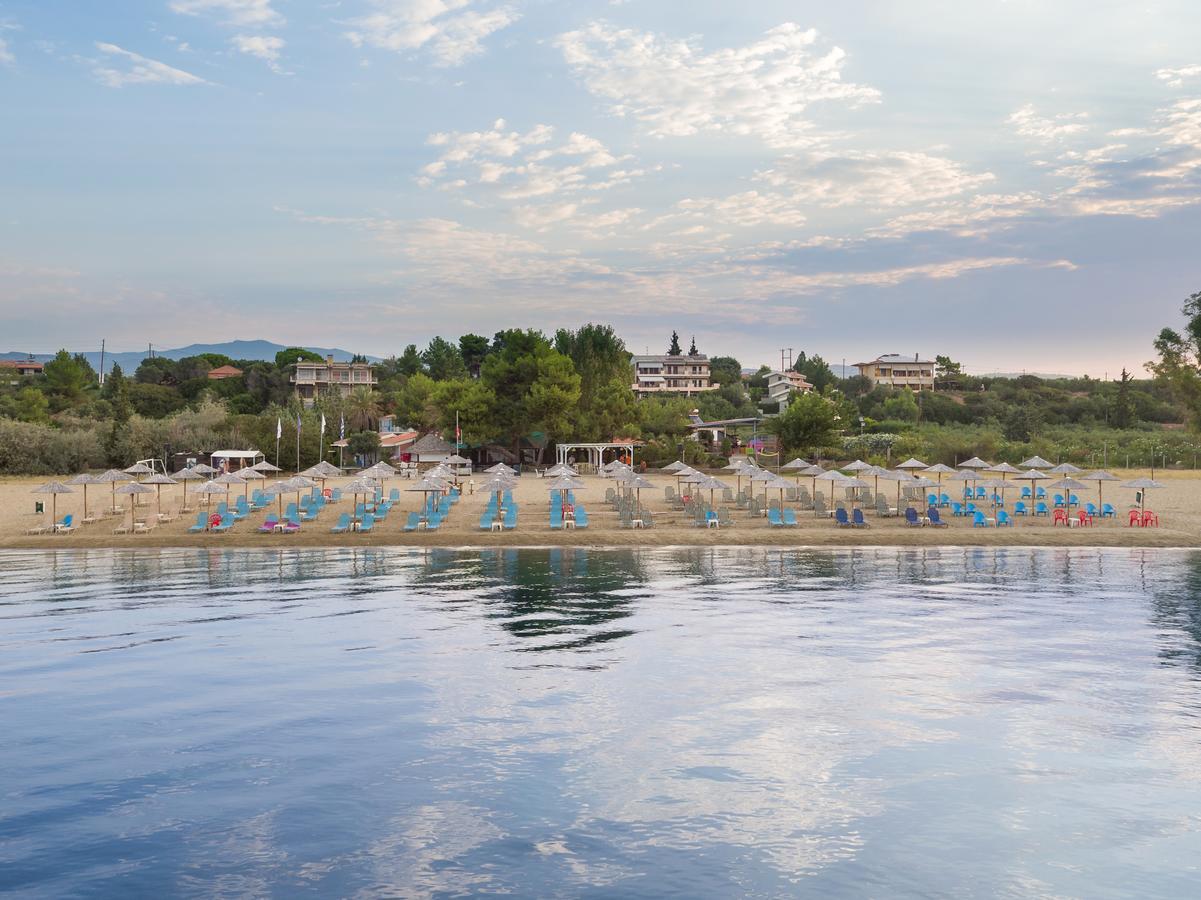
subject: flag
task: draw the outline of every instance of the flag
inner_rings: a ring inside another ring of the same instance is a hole
[[[278,441],[282,436],[282,418],[277,418],[277,428],[276,437]]]
[[[456,438],[456,447],[461,446],[461,428],[456,424],[455,434]]]
[[[345,437],[345,420],[344,415],[340,417],[339,439],[344,441]]]
[[[326,420],[324,414],[322,412],[320,423],[320,433],[323,437],[326,429]]]
[[[301,431],[301,417],[300,413],[297,413],[296,420],[296,429],[298,436]]]

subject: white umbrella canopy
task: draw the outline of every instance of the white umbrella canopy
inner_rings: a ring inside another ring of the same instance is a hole
[[[1145,508],[1146,490],[1157,489],[1167,487],[1164,484],[1153,479],[1145,477],[1141,477],[1122,484],[1121,487],[1128,488],[1138,491],[1140,507],[1140,512],[1144,512]]]
[[[52,524],[57,523],[56,500],[58,494],[74,493],[72,488],[58,481],[50,481],[32,490],[32,493],[49,494],[52,496],[52,515],[51,520]]]
[[[1020,463],[1019,467],[1025,469],[1048,469],[1054,465],[1041,457],[1036,455]]]

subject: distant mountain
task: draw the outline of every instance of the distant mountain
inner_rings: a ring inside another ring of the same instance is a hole
[[[1074,379],[1082,376],[1076,375],[1057,374],[1034,372],[993,372],[982,374],[975,377],[987,378],[1016,379],[1025,376],[1032,376],[1039,379],[1046,380]]]
[[[251,360],[274,361],[276,354],[290,346],[263,340],[237,340],[221,343],[195,344],[173,349],[154,349],[154,355],[176,360],[205,353],[222,354],[236,360]],[[115,362],[127,373],[132,373],[148,355],[146,350],[127,352],[105,352],[104,364],[107,372]],[[349,351],[335,348],[307,347],[311,351],[324,356],[332,356],[337,361],[349,361],[354,354]],[[83,354],[97,371],[100,365],[100,352],[96,350],[84,350]],[[0,354],[0,360],[28,359],[30,353],[11,351]],[[34,353],[33,358],[44,362],[53,358],[54,353]],[[369,361],[378,362],[378,357],[366,356]]]

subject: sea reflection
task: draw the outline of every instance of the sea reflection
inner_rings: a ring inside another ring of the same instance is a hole
[[[452,895],[613,896],[1193,895],[1201,799],[1201,554],[1153,550],[929,548],[723,548],[410,550],[373,547],[263,552],[231,549],[0,553],[0,887],[27,896],[447,896]]]

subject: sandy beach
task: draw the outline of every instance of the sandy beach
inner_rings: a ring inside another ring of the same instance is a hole
[[[604,498],[612,480],[586,475],[584,489],[576,492],[577,503],[587,507],[590,523],[588,530],[550,530],[548,518],[549,500],[545,480],[529,474],[519,478],[513,495],[520,508],[518,528],[502,532],[480,531],[479,520],[488,496],[466,493],[436,533],[403,532],[407,511],[419,509],[422,494],[404,491],[411,482],[395,478],[385,483],[385,491],[399,487],[401,499],[371,534],[330,534],[340,513],[352,511],[351,499],[327,506],[320,519],[294,534],[262,534],[257,531],[267,511],[256,512],[223,534],[189,533],[196,512],[154,526],[149,534],[114,534],[114,528],[130,516],[104,518],[66,534],[26,535],[25,530],[49,521],[50,497],[30,492],[49,479],[38,477],[0,478],[0,548],[108,548],[220,546],[272,548],[290,546],[606,546],[737,545],[976,546],[1108,546],[1201,547],[1201,472],[1155,472],[1165,488],[1150,492],[1147,505],[1161,516],[1159,528],[1129,528],[1125,521],[1135,493],[1114,483],[1105,485],[1105,500],[1115,505],[1119,518],[1080,528],[1053,526],[1049,518],[1018,518],[1012,528],[973,528],[967,519],[955,519],[945,510],[949,528],[909,528],[901,518],[879,518],[869,512],[867,529],[837,528],[831,519],[815,518],[812,512],[798,514],[799,528],[771,528],[765,518],[751,519],[744,510],[734,510],[734,526],[714,530],[694,527],[684,513],[670,508],[663,490],[676,479],[656,473],[649,476],[656,489],[642,491],[642,501],[655,515],[653,529],[619,529],[617,515]],[[58,518],[70,513],[81,519],[83,495],[79,488],[57,498]],[[94,512],[112,504],[109,485],[97,485],[88,487],[88,508]],[[182,486],[163,487],[163,512],[176,512],[181,503]],[[145,495],[136,518],[154,520],[155,495]],[[1149,474],[1146,470],[1117,470],[1123,481]],[[1098,500],[1094,491],[1078,492],[1082,503]],[[37,500],[46,500],[46,516],[34,513]],[[1009,493],[1011,509],[1020,487]],[[349,480],[330,479],[329,488]]]

